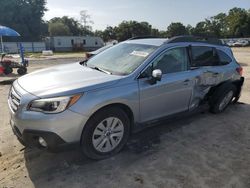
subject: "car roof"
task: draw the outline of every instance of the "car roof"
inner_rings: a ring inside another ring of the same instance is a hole
[[[186,45],[202,46],[215,47],[225,52],[229,55],[231,56],[232,53],[230,47],[227,45],[217,43],[219,42],[203,41],[184,41],[186,40],[180,41],[174,41],[177,37],[175,38],[151,38],[135,39],[124,41],[125,43],[138,44],[151,45],[159,47],[164,45],[169,46],[169,47],[178,45],[179,46],[188,46]]]
[[[141,44],[149,45],[158,46],[158,47],[163,45],[164,44],[173,44],[171,45],[184,43],[195,44],[200,44],[214,46],[226,46],[224,42],[222,40],[215,38],[204,37],[200,37],[188,35],[184,35],[182,36],[178,36],[170,38],[163,38],[145,37],[147,38],[139,37],[134,37],[124,42],[128,43]]]
[[[169,40],[166,38],[148,38],[144,39],[137,39],[124,41],[127,43],[138,44],[151,45],[156,46],[160,46],[162,45],[167,41]]]

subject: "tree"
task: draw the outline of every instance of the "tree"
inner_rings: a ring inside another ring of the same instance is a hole
[[[71,18],[67,16],[62,16],[64,17],[59,18],[61,17],[55,17],[50,20],[49,23],[57,23],[59,22],[63,24],[68,27],[69,30],[71,34],[77,36],[82,34],[82,30],[81,25],[78,21],[73,18]]]
[[[228,35],[228,25],[226,20],[227,18],[227,14],[223,13],[220,13],[215,16],[211,17],[212,24],[213,24],[212,28],[214,29],[214,34],[218,37],[224,37]]]
[[[45,6],[46,2],[46,0],[1,0],[0,3],[0,25],[4,25],[12,28],[19,32],[21,35],[23,40],[30,41],[41,40],[42,36],[46,35],[48,30],[47,25],[42,19],[46,10]]]
[[[63,23],[59,21],[57,22],[53,22],[49,23],[49,27],[48,28],[50,36],[68,36],[73,34],[70,31],[69,27]]]
[[[200,21],[202,22],[197,23],[195,27],[191,30],[192,35],[196,35],[200,36],[205,35],[203,34],[207,32],[207,26],[205,21]]]
[[[186,28],[188,35],[192,35],[192,32],[194,28],[189,24],[186,26]]]
[[[250,36],[250,12],[244,9],[238,8],[234,8],[230,10],[228,14],[224,13],[220,13],[212,17],[198,23],[195,28],[193,28],[191,33],[195,35],[208,36],[212,36],[224,38],[225,37],[245,37]]]
[[[193,34],[196,35],[202,36],[215,37],[220,37],[221,35],[221,28],[220,24],[216,23],[216,21],[212,19],[205,19],[205,21],[199,22],[193,30]]]
[[[187,35],[188,33],[187,29],[186,28],[183,24],[179,22],[174,22],[176,23],[172,23],[168,26],[167,30],[167,34],[169,38],[170,37],[182,35]]]
[[[144,36],[152,34],[151,33],[152,26],[148,23],[146,22],[128,21],[124,21],[118,25],[119,26],[114,28],[116,35],[118,41],[123,41],[128,39],[132,37],[140,36]]]
[[[228,27],[229,33],[230,36],[234,36],[241,37],[249,36],[250,34],[249,26],[250,28],[249,17],[250,17],[249,12],[248,12],[244,9],[238,8],[234,8],[230,10],[228,15],[226,19]]]
[[[151,36],[160,37],[160,31],[158,29],[152,28],[151,31],[151,35],[150,33]]]
[[[115,28],[114,28],[110,26],[106,27],[106,28],[102,33],[101,38],[105,41],[113,40],[116,39],[116,35]]]
[[[91,17],[88,13],[87,10],[84,10],[80,11],[80,22],[82,23],[84,32],[87,33],[90,31],[91,33],[92,29],[92,26],[90,26],[94,23],[91,19]]]

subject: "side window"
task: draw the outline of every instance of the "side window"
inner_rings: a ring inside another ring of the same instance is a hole
[[[220,50],[217,50],[217,52],[219,59],[220,65],[225,65],[229,64],[232,60],[227,54]]]
[[[172,49],[171,49],[167,51],[156,60],[153,64],[153,69],[159,69],[161,70],[163,74],[171,73],[185,71],[187,70],[188,62],[188,57],[187,48],[183,47],[178,48]]]
[[[219,59],[218,61],[218,56],[216,55],[215,50],[211,47],[196,46],[191,48],[192,50],[192,66],[198,67],[203,66],[213,66],[218,65]]]

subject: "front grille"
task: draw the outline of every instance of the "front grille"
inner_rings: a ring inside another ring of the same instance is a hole
[[[17,111],[20,104],[20,98],[21,98],[20,96],[16,91],[14,87],[12,87],[10,91],[9,97],[9,101],[10,107],[15,113]]]

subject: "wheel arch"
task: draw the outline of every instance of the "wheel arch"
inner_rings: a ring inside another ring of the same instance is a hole
[[[210,89],[204,98],[205,101],[209,101],[210,99],[218,88],[219,88],[223,85],[228,85],[232,84],[232,85],[236,86],[238,92],[240,90],[242,85],[242,81],[238,80],[232,81],[233,80],[228,80],[226,81],[225,81],[217,85],[211,87]]]
[[[111,103],[113,104],[108,104],[101,107],[94,112],[92,114],[87,121],[86,124],[98,113],[105,110],[105,109],[110,108],[119,108],[121,109],[127,114],[130,121],[130,133],[132,133],[134,126],[135,122],[134,124],[134,114],[130,107],[128,105],[121,103]],[[83,131],[84,133],[85,125],[82,130],[82,133],[81,138],[82,140]]]

